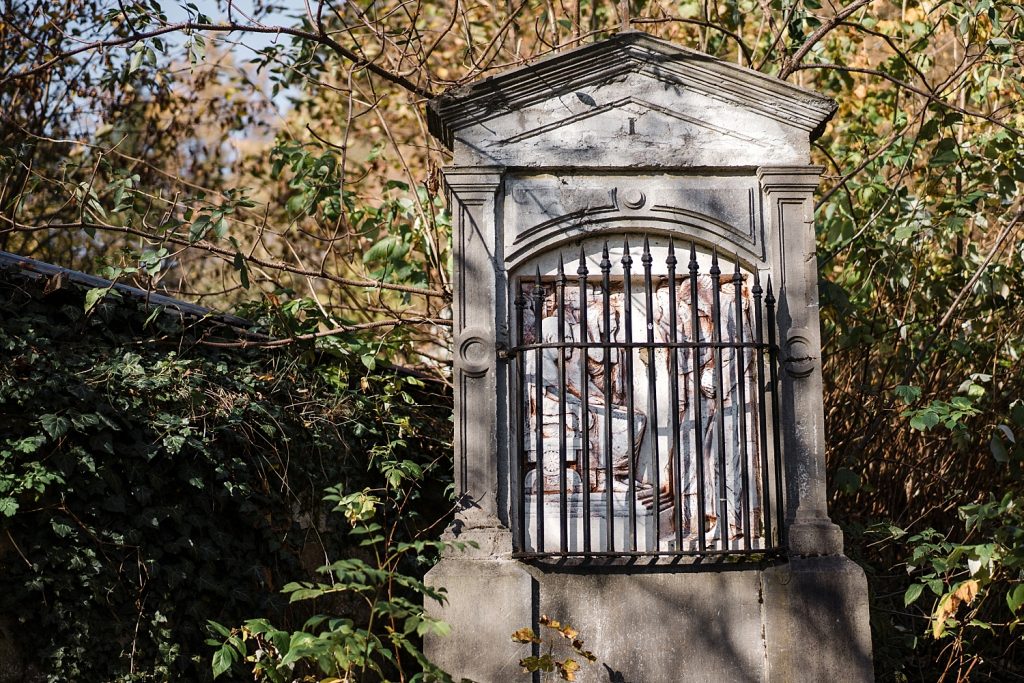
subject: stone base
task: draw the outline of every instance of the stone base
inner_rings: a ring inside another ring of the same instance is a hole
[[[805,558],[793,557],[788,563],[764,569],[761,580],[764,598],[765,634],[770,681],[874,681],[873,673],[868,600],[868,588],[864,572],[858,565],[842,555]]]
[[[503,557],[483,557],[472,551],[461,556],[454,550],[426,575],[428,584],[448,588],[449,601],[444,607],[430,606],[429,613],[453,625],[450,637],[427,637],[426,655],[455,676],[483,683],[527,680],[517,662],[531,653],[530,647],[511,641],[512,632],[530,626],[547,640],[552,631],[538,628],[540,614],[571,624],[599,660],[595,665],[584,664],[576,679],[581,683],[616,681],[623,683],[742,682],[873,681],[866,581],[859,567],[843,556],[798,558],[772,566],[716,565],[663,566],[595,569],[544,568]],[[555,645],[555,657],[573,656],[564,641]]]

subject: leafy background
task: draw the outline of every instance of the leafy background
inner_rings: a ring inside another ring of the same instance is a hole
[[[444,523],[450,398],[442,387],[388,367],[369,372],[363,364],[321,354],[308,347],[249,351],[212,345],[245,335],[214,320],[196,320],[129,301],[104,300],[86,315],[84,290],[70,285],[46,294],[46,281],[31,281],[15,271],[0,275],[0,510],[2,516],[0,607],[6,638],[12,638],[23,662],[45,680],[121,681],[210,680],[209,619],[232,624],[259,617],[275,620],[283,628],[299,627],[315,606],[290,606],[280,590],[290,582],[311,578],[327,556],[370,559],[322,499],[328,486],[347,493],[381,489],[411,478],[401,518],[389,521],[395,540],[414,541],[431,523]],[[330,597],[317,606],[360,617],[366,610],[349,600]],[[427,568],[413,557],[397,566],[419,575]],[[421,477],[431,484],[420,492]]]

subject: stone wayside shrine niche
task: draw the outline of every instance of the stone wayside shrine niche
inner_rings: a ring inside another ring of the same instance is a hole
[[[469,545],[446,552],[427,580],[448,590],[448,603],[430,609],[453,626],[450,637],[428,637],[427,655],[455,675],[484,683],[527,680],[517,663],[530,650],[509,637],[544,614],[576,626],[603,665],[582,668],[577,680],[670,683],[685,681],[864,681],[872,679],[866,584],[862,570],[843,556],[842,532],[827,517],[821,368],[813,208],[821,168],[809,165],[809,147],[836,109],[832,100],[770,77],[634,32],[623,33],[448,92],[429,103],[430,129],[454,154],[444,176],[454,221],[455,345],[455,469],[460,508],[446,536]]]

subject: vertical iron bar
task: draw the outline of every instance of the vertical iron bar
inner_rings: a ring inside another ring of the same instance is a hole
[[[653,287],[651,270],[653,261],[650,251],[648,239],[645,235],[642,259],[644,277],[646,316],[645,320],[648,355],[648,432],[650,436],[652,467],[652,482],[654,493],[654,510],[653,523],[655,551],[660,550],[660,462],[658,444],[658,428],[655,357],[656,351],[654,344]]]
[[[604,379],[603,383],[604,405],[604,453],[606,501],[606,550],[610,552],[615,550],[614,543],[614,516],[612,430],[612,407],[611,352],[610,345],[613,340],[611,334],[610,293],[610,274],[611,266],[607,242],[604,243],[600,266],[602,277],[602,287],[603,321],[602,341],[605,345],[603,351],[603,365]]]
[[[579,326],[581,342],[580,351],[580,375],[581,409],[583,438],[582,442],[583,496],[583,552],[591,552],[590,524],[590,494],[589,411],[589,381],[588,370],[589,346],[587,342],[587,282],[588,270],[584,251],[581,245],[577,274],[579,278]]]
[[[718,264],[717,247],[712,252],[712,264],[709,272],[712,284],[712,329],[714,352],[715,395],[717,456],[719,474],[718,489],[719,502],[717,528],[722,544],[721,549],[726,550],[729,544],[728,529],[727,470],[726,465],[724,404],[723,361],[722,357],[725,350],[722,345],[721,324],[720,280],[721,271]]]
[[[733,415],[738,415],[739,443],[741,462],[741,480],[740,484],[742,517],[745,550],[751,550],[751,538],[750,481],[746,430],[747,410],[745,381],[746,383],[746,348],[742,345],[744,340],[742,287],[743,278],[739,266],[738,255],[734,255],[735,265],[733,276],[735,303],[735,341],[741,345],[734,347],[734,363],[736,363],[736,376],[738,383],[738,393],[739,411]]]
[[[675,255],[674,242],[670,237],[666,261],[669,289],[668,295],[670,336],[669,359],[670,401],[669,409],[670,417],[670,451],[672,455],[670,461],[672,480],[675,538],[676,542],[675,547],[677,552],[683,550],[682,515],[683,493],[681,440],[679,414],[678,350],[677,312],[676,271],[677,259]]]
[[[544,448],[544,431],[543,426],[544,416],[543,405],[545,389],[543,382],[543,343],[542,326],[545,294],[538,265],[533,293],[535,329],[535,402],[537,431],[535,438],[536,457],[535,482],[537,529],[535,548],[536,552],[544,553],[544,515],[543,502],[544,484],[543,480],[544,474],[543,452]]]
[[[567,493],[567,428],[566,405],[566,350],[564,345],[565,337],[565,290],[567,282],[561,252],[559,256],[557,287],[557,320],[559,349],[558,354],[558,369],[559,377],[558,382],[559,420],[559,498],[560,520],[560,549],[563,553],[568,552],[568,516]]]
[[[772,396],[772,419],[773,455],[775,475],[777,526],[780,546],[783,538],[785,507],[782,476],[783,472],[782,462],[779,406],[780,402],[778,394],[779,388],[777,367],[778,359],[778,350],[776,346],[776,338],[775,299],[772,287],[771,278],[769,275],[765,300],[767,312],[767,318],[769,353],[769,371]]]
[[[764,546],[766,550],[772,542],[772,511],[769,478],[767,426],[766,415],[766,384],[764,358],[765,351],[761,299],[763,293],[759,279],[759,271],[754,268],[754,284],[752,290],[755,312],[755,349],[757,360],[758,412],[759,430],[759,445],[761,460],[761,504],[762,518],[764,525]]]
[[[629,490],[628,494],[629,518],[628,523],[629,551],[636,551],[636,479],[635,462],[636,444],[634,395],[633,384],[634,378],[632,336],[632,302],[631,269],[632,261],[627,238],[624,242],[624,254],[621,261],[623,270],[624,310],[624,337],[625,343],[624,368],[628,424],[628,445],[629,451],[628,464]]]
[[[698,277],[699,267],[696,256],[695,245],[692,241],[688,268],[690,275],[691,341],[693,345],[693,392],[695,456],[697,468],[697,489],[699,534],[698,535],[698,548],[701,553],[706,552],[706,528],[707,506],[705,491],[704,435],[702,409],[701,381],[702,367],[702,350],[699,314],[698,289]]]
[[[524,483],[527,465],[526,458],[525,434],[529,424],[529,415],[525,385],[525,352],[520,352],[515,356],[517,381],[516,392],[516,409],[518,426],[517,431],[516,466],[509,469],[516,473],[513,484],[515,488],[512,498],[516,502],[518,509],[514,518],[517,523],[516,538],[519,551],[526,551],[526,496]],[[514,301],[517,314],[517,341],[519,345],[524,345],[524,312],[527,301],[523,293],[522,280],[517,280],[517,294]]]

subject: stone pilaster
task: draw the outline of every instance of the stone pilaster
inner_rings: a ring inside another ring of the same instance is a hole
[[[842,531],[830,521],[827,513],[825,467],[825,443],[820,328],[813,192],[818,184],[821,168],[812,166],[762,167],[758,171],[772,267],[772,278],[776,296],[781,368],[780,377],[780,401],[783,455],[786,472],[787,546],[793,555],[831,555],[843,553]]]
[[[506,309],[503,261],[495,246],[502,242],[497,232],[499,197],[502,176],[499,168],[451,167],[443,173],[453,220],[454,353],[455,415],[455,482],[460,505],[456,527],[467,528],[509,526],[500,475],[505,466],[499,467],[499,399],[501,385],[497,352],[498,344],[506,342],[507,330],[496,319],[496,312]]]

